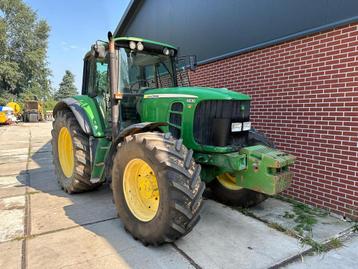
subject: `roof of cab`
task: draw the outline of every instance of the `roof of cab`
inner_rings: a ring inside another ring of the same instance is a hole
[[[132,41],[148,43],[155,45],[166,47],[177,50],[177,48],[175,46],[165,43],[155,41],[141,38],[135,37],[118,37],[114,38],[114,41],[126,41],[124,40]]]

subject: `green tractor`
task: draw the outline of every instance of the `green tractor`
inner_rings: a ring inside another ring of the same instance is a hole
[[[295,161],[293,156],[277,150],[265,136],[252,128],[250,120],[250,96],[222,88],[180,87],[183,71],[189,69],[194,70],[196,66],[196,57],[187,57],[184,64],[178,65],[177,49],[171,45],[139,38],[125,37],[114,37],[108,33],[109,42],[96,42],[84,58],[82,95],[62,100],[55,106],[52,136],[53,157],[58,181],[64,192],[75,193],[96,189],[105,182],[111,183],[115,205],[126,230],[144,244],[157,245],[167,242],[172,242],[190,232],[199,220],[203,201],[202,197],[206,184],[218,201],[231,205],[246,207],[260,203],[269,195],[274,195],[286,189],[290,183],[293,176],[288,167]]]

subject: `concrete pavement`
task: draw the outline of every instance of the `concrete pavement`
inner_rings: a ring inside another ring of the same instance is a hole
[[[358,268],[358,235],[354,235],[346,241],[345,241],[342,247],[338,249],[334,249],[328,252],[313,256],[307,256],[297,261],[290,264],[284,268],[291,269],[319,269],[332,268],[337,269]]]
[[[210,200],[205,201],[201,220],[191,233],[176,242],[159,247],[145,247],[125,232],[121,222],[117,217],[108,185],[103,186],[97,191],[74,195],[69,195],[63,192],[56,183],[52,162],[50,139],[51,123],[34,123],[0,127],[0,268],[164,268],[267,268],[274,267],[310,248],[298,240],[274,229],[258,219],[247,216],[238,211]],[[344,251],[339,255],[352,255],[352,251]]]

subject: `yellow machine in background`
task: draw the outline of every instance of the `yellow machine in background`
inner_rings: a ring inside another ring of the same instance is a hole
[[[23,118],[24,122],[33,122],[42,121],[44,120],[44,116],[43,103],[39,101],[35,100],[30,100],[32,101],[26,101],[24,105],[24,109]]]
[[[6,112],[2,111],[0,111],[0,124],[6,124],[7,122],[7,117]]]
[[[12,108],[13,110],[14,115],[17,117],[21,114],[21,107],[18,103],[14,102],[10,102],[5,106]]]
[[[21,109],[20,105],[14,102],[10,102],[5,106],[1,106],[0,109],[0,124],[10,124],[18,121],[18,117],[19,117],[21,113]]]

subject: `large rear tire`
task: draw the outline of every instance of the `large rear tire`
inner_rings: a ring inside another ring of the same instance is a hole
[[[125,141],[118,146],[118,150],[114,159],[112,174],[112,187],[115,204],[119,215],[126,229],[134,238],[139,240],[146,245],[159,245],[166,242],[172,242],[190,232],[199,220],[202,203],[202,194],[205,187],[200,178],[200,166],[195,163],[192,157],[193,152],[186,149],[181,140],[176,140],[169,134],[145,132],[126,137]]]
[[[90,182],[91,170],[90,157],[89,138],[82,130],[72,112],[68,110],[62,110],[57,112],[57,114],[53,123],[53,128],[51,132],[52,136],[52,147],[53,161],[58,182],[61,187],[65,192],[72,193],[82,192],[92,190],[102,185],[99,183],[94,184]]]

